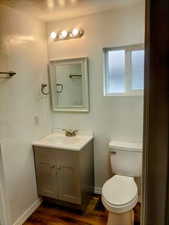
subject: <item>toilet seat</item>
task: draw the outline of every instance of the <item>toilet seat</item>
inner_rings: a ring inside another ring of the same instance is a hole
[[[123,176],[115,175],[115,176],[106,181],[102,189],[102,200],[105,207],[110,211],[116,213],[123,213],[132,210],[137,203],[138,199],[138,195],[137,186],[134,180],[135,179],[131,177]]]

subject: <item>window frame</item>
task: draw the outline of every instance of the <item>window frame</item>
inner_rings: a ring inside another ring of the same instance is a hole
[[[132,61],[131,62],[132,57],[132,51],[137,50],[144,50],[144,44],[135,44],[137,45],[132,45],[116,47],[109,47],[103,48],[103,52],[104,56],[103,60],[104,62],[104,77],[103,75],[104,83],[103,92],[104,90],[104,96],[142,96],[144,91],[143,89],[133,90],[131,90],[132,82],[132,70],[131,72],[132,66],[131,67]],[[124,76],[125,82],[125,92],[123,93],[113,92],[115,93],[107,93],[108,81],[109,81],[107,76],[108,72],[108,52],[113,50],[124,50],[125,52],[125,78]]]

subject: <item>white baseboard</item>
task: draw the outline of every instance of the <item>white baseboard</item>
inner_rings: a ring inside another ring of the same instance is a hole
[[[94,193],[97,194],[101,194],[102,190],[102,188],[100,187],[94,187]]]
[[[22,225],[31,215],[40,205],[42,203],[42,199],[38,199],[26,210],[25,211],[16,221],[13,225]]]

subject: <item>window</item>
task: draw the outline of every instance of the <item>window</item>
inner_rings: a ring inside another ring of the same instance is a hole
[[[116,95],[138,95],[143,93],[144,85],[144,50],[142,45],[138,45],[136,46],[131,46],[120,48],[106,48],[104,49],[105,59],[105,75],[104,94],[105,96]]]

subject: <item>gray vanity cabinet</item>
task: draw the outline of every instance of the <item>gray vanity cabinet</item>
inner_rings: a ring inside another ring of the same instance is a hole
[[[43,147],[33,146],[35,159],[36,175],[37,180],[38,194],[41,196],[47,197],[65,202],[72,203],[78,205],[83,205],[87,199],[88,192],[93,192],[94,181],[93,170],[93,143],[92,141],[84,147],[81,151],[63,150]]]

